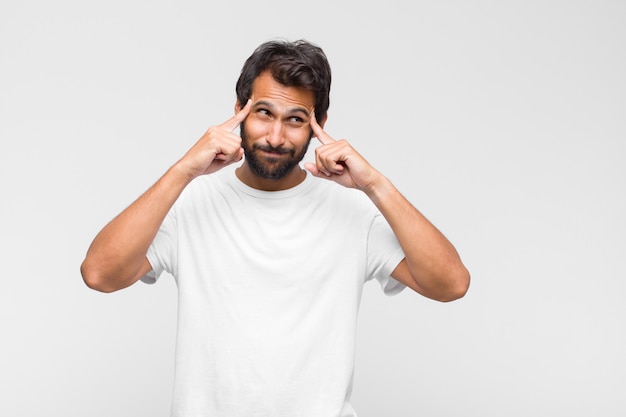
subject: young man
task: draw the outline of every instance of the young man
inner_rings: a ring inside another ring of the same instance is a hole
[[[429,298],[447,302],[463,296],[469,286],[469,275],[450,242],[345,140],[335,140],[323,129],[327,116],[331,77],[330,68],[322,49],[305,41],[263,43],[246,62],[236,86],[235,116],[218,126],[211,127],[149,190],[113,220],[96,236],[80,269],[87,286],[106,293],[124,288],[140,280],[153,283],[164,270],[176,277],[179,295],[179,307],[175,386],[171,416],[256,417],[348,417],[357,415],[349,403],[352,381],[357,310],[364,282],[376,277],[386,293],[394,294],[406,286]],[[299,165],[313,136],[320,142],[314,163]],[[244,159],[237,169],[228,166]],[[240,136],[232,132],[240,125]]]

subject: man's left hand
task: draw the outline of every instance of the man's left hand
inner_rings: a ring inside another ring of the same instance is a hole
[[[326,133],[316,120],[314,112],[312,112],[310,123],[314,135],[322,145],[315,149],[316,161],[315,163],[308,162],[303,166],[315,176],[332,180],[346,187],[359,189],[367,193],[373,187],[375,183],[382,175],[376,170],[345,140],[336,140]]]

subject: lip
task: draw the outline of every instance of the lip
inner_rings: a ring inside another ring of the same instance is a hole
[[[256,149],[260,152],[268,157],[269,157],[277,158],[286,156],[290,155],[288,150],[280,151],[272,150],[260,149]]]

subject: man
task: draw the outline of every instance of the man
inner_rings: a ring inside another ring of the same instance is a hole
[[[236,86],[237,97],[234,116],[219,126],[211,127],[149,190],[113,220],[95,238],[80,269],[90,288],[105,292],[120,290],[140,280],[153,283],[164,270],[176,277],[179,295],[179,308],[175,383],[172,416],[201,416],[348,417],[357,415],[349,403],[352,382],[357,311],[363,284],[376,277],[386,293],[395,294],[406,286],[427,297],[445,302],[464,296],[469,284],[469,275],[450,242],[345,140],[334,140],[323,128],[327,118],[331,75],[327,59],[320,48],[305,41],[263,43],[246,62]],[[313,136],[322,144],[316,150],[315,163],[299,165]],[[229,165],[244,160],[236,169]],[[240,136],[232,132],[240,125]]]

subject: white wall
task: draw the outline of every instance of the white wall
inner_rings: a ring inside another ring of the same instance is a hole
[[[0,416],[168,416],[172,383],[177,289],[170,278],[150,287],[141,284],[108,296],[85,288],[77,269],[96,231],[156,180],[208,128],[233,114],[235,80],[245,59],[259,43],[275,37],[306,38],[325,48],[334,72],[328,133],[347,138],[453,241],[472,274],[472,287],[464,300],[442,305],[407,292],[387,299],[374,284],[366,287],[361,312],[354,404],[362,417],[463,416],[623,416],[626,412],[626,309],[622,301],[626,275],[625,164],[626,139],[626,3],[617,1],[448,1],[388,1],[372,7],[365,2],[252,2],[112,0],[104,2],[4,0],[0,5],[0,247],[3,268],[0,287]]]

